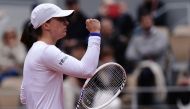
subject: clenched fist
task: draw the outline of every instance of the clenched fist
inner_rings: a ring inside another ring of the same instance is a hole
[[[101,26],[100,27],[100,22],[96,19],[87,19],[86,22],[86,28],[87,28],[89,32],[100,32]]]

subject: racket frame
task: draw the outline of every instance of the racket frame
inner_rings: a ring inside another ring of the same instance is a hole
[[[117,63],[113,62],[110,62],[106,63],[97,68],[97,69],[92,77],[87,79],[84,84],[81,90],[79,101],[78,101],[76,109],[80,109],[79,108],[80,103],[82,103],[82,107],[83,106],[87,109],[101,109],[107,106],[108,105],[120,94],[126,83],[127,78],[125,70],[122,66]],[[111,64],[111,65],[115,65],[121,68],[122,71],[123,69],[124,75],[122,79],[124,80],[124,81],[120,87],[115,95],[108,101],[104,104],[95,108],[91,108],[87,106],[82,102],[83,94],[83,93],[85,89],[84,89],[88,83],[98,71],[107,66]]]

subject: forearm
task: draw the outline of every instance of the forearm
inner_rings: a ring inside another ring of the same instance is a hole
[[[63,67],[62,67],[65,74],[70,75],[75,77],[84,78],[88,78],[92,76],[94,74],[95,70],[97,67],[99,59],[100,49],[100,39],[101,41],[100,37],[96,36],[91,36],[90,38],[89,36],[88,46],[85,54],[82,58],[81,60],[77,60],[77,59],[71,56],[69,56],[67,60],[64,62]]]
[[[100,51],[100,37],[96,36],[90,36],[89,39],[88,46],[87,50],[85,54],[81,60],[81,64],[82,63],[84,68],[84,72],[83,75],[85,75],[89,77],[90,76],[92,76],[98,64],[99,57]]]

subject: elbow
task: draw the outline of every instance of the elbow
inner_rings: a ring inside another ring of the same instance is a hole
[[[26,98],[24,94],[24,88],[21,88],[20,97],[20,101],[22,104],[26,104]]]
[[[86,76],[86,78],[90,78],[94,75],[94,71],[93,73],[88,73]]]
[[[21,102],[23,105],[26,104],[26,101],[21,99]]]
[[[95,71],[95,69],[85,69],[83,73],[83,77],[86,78],[90,78],[94,75]]]
[[[26,104],[26,98],[22,96],[20,96],[20,100],[22,104]]]
[[[82,77],[85,78],[91,78],[95,73],[98,63],[99,62],[93,62],[95,63],[82,64],[81,69],[82,67]]]

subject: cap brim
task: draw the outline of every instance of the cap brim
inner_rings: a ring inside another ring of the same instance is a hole
[[[66,17],[70,15],[75,11],[73,10],[63,10],[58,14],[57,14],[54,16],[52,17]]]

